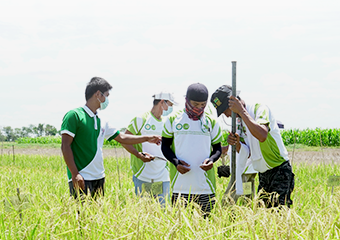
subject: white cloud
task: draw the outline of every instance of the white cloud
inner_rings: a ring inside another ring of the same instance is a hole
[[[312,127],[324,119],[318,116],[308,117],[310,107],[325,102],[335,109],[339,98],[339,54],[335,51],[339,34],[334,30],[338,19],[337,8],[339,1],[294,1],[274,2],[269,0],[232,2],[228,1],[159,1],[155,0],[137,1],[62,1],[52,2],[36,0],[26,1],[12,0],[1,5],[0,17],[0,78],[5,87],[0,86],[0,102],[9,104],[2,104],[1,124],[21,126],[43,122],[58,125],[60,119],[66,111],[84,104],[84,92],[86,83],[94,76],[99,76],[108,80],[114,88],[110,97],[110,108],[104,112],[118,127],[125,126],[138,111],[142,112],[151,109],[151,97],[154,92],[164,88],[171,89],[179,96],[180,108],[184,103],[183,96],[188,85],[198,81],[206,84],[210,93],[224,83],[231,82],[231,59],[239,62],[238,74],[240,80],[241,95],[246,99],[268,103],[279,117],[290,126],[297,126],[308,123]],[[313,64],[322,59],[324,66],[317,68]],[[278,45],[282,39],[287,45]],[[301,65],[290,63],[298,60]],[[21,114],[28,115],[23,119]],[[304,41],[308,36],[308,42]]]
[[[303,35],[307,30],[306,26],[300,25],[299,25],[293,24],[295,25],[287,26],[286,26],[278,30],[273,33],[273,37],[279,39],[286,39],[290,37],[296,37],[300,35]]]
[[[340,66],[340,57],[338,56],[334,56],[336,57],[332,57],[324,58],[323,57],[322,62],[326,64],[326,66],[331,66],[335,65],[336,66]]]
[[[314,53],[307,55],[301,58],[301,61],[306,62],[313,62],[319,59],[318,58]]]

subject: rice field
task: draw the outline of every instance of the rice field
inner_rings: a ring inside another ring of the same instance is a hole
[[[65,165],[61,156],[31,155],[18,155],[2,154],[0,164],[0,187],[1,191],[0,218],[0,239],[335,239],[340,238],[340,187],[327,187],[328,176],[340,175],[340,167],[336,164],[293,164],[294,172],[296,176],[295,189],[292,196],[294,203],[293,208],[271,209],[259,207],[257,199],[231,206],[221,206],[221,198],[229,180],[225,178],[217,179],[217,203],[210,217],[205,219],[200,215],[197,206],[185,208],[168,204],[164,209],[154,200],[146,197],[140,199],[135,197],[128,157],[107,156],[105,160],[106,174],[105,196],[94,200],[86,198],[83,204],[69,197]]]

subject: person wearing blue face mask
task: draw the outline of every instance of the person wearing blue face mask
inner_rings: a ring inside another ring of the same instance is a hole
[[[142,196],[144,192],[156,197],[163,207],[167,200],[169,200],[170,182],[169,173],[167,167],[167,161],[163,155],[160,146],[144,143],[140,144],[130,145],[122,144],[125,149],[131,153],[131,167],[133,174],[133,180],[135,187],[135,192],[137,196]],[[163,132],[164,121],[168,115],[172,112],[174,103],[175,105],[176,103],[172,94],[168,92],[160,92],[160,93],[153,95],[153,106],[151,110],[140,116],[135,117],[130,123],[125,133],[127,134],[140,135],[152,135],[156,134],[159,135]]]
[[[62,141],[61,148],[65,162],[67,166],[67,171],[70,194],[76,198],[80,195],[85,194],[91,194],[91,196],[104,195],[105,172],[104,170],[102,150],[104,139],[115,140],[121,143],[130,144],[135,144],[147,141],[150,143],[160,144],[161,137],[152,135],[148,136],[133,136],[121,133],[116,128],[112,128],[109,124],[101,120],[98,116],[97,109],[103,110],[106,109],[109,103],[108,98],[109,92],[113,87],[104,79],[99,77],[95,77],[90,80],[86,87],[85,94],[86,103],[83,107],[79,107],[69,111],[64,116],[61,128]]]

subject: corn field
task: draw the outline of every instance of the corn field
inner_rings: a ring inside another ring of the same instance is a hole
[[[297,129],[282,130],[281,133],[283,141],[286,146],[293,144],[301,144],[309,146],[320,146],[335,147],[340,146],[340,129],[322,129],[318,128],[314,129],[307,129],[309,128],[301,130]],[[42,137],[29,138],[31,137],[20,138],[15,141],[19,144],[30,144],[34,143],[39,144],[51,144],[55,143],[57,144],[61,144],[61,136],[53,137],[55,136],[46,136]],[[105,140],[103,145],[112,146],[120,146],[119,142],[113,141],[109,141]],[[227,140],[228,132],[224,130],[223,135],[223,140],[222,145],[227,145]]]

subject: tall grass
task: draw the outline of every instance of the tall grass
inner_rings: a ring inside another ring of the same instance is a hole
[[[105,197],[100,198],[95,201],[88,199],[82,204],[69,197],[65,165],[60,156],[45,157],[47,156],[16,155],[14,163],[11,155],[2,155],[0,163],[0,188],[1,195],[4,200],[15,197],[19,187],[21,193],[30,194],[30,207],[20,211],[6,209],[4,204],[0,204],[0,239],[332,239],[340,237],[340,189],[336,187],[333,195],[326,185],[328,176],[340,174],[340,167],[336,165],[301,165],[293,166],[296,177],[296,183],[293,195],[294,204],[291,209],[268,209],[257,206],[256,199],[248,204],[224,207],[220,205],[222,195],[229,179],[217,179],[217,204],[210,217],[206,219],[202,218],[195,206],[186,208],[180,206],[174,207],[169,204],[164,210],[154,200],[147,198],[140,199],[135,196],[128,158],[105,157],[106,177]]]
[[[18,138],[16,141],[16,143],[21,144],[61,144],[61,137],[59,136],[43,136],[41,137],[30,137]],[[105,139],[104,141],[104,145],[109,146],[122,146],[116,141],[109,141]]]

